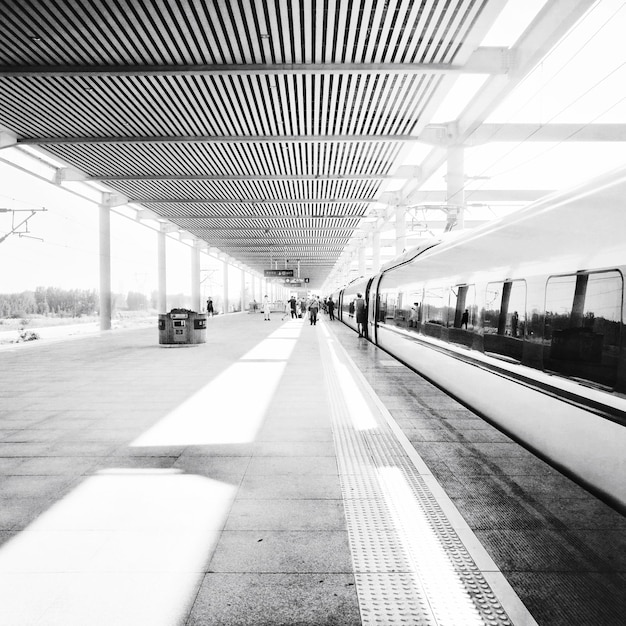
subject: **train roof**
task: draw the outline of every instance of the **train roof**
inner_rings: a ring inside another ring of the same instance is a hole
[[[542,266],[544,272],[547,263],[553,273],[579,268],[626,264],[626,167],[586,182],[571,189],[550,195],[516,212],[474,229],[459,232],[456,237],[443,237],[431,245],[421,246],[387,263],[380,271],[387,271],[419,256],[421,262],[427,263],[432,277],[455,274],[451,268],[456,267],[459,274],[466,273],[469,267],[475,272],[496,273],[501,275],[515,277],[517,270],[523,266],[525,273],[540,269],[528,267],[534,264]]]

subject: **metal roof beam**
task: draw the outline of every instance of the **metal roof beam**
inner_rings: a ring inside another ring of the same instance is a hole
[[[230,243],[221,246],[225,249],[235,250],[251,248],[255,250],[265,250],[266,252],[277,251],[282,252],[286,250],[305,248],[326,249],[342,251],[345,244],[333,243],[285,243],[261,245],[254,243]]]
[[[282,227],[254,226],[217,226],[215,227],[194,229],[194,232],[203,234],[218,231],[269,231],[269,233],[280,232],[287,232],[298,231],[298,227]],[[355,229],[352,227],[344,227],[331,226],[327,227],[316,227],[306,228],[306,233],[317,232],[347,232],[352,233]]]
[[[484,204],[503,202],[529,202],[537,200],[553,192],[553,190],[535,190],[531,189],[527,190],[522,189],[502,190],[478,189],[479,190],[465,189],[465,204],[480,203],[486,203]],[[414,207],[422,204],[439,203],[445,205],[447,201],[446,191],[434,191],[420,190],[412,194],[409,206]]]
[[[292,220],[299,220],[310,219],[317,220],[321,219],[338,220],[345,220],[364,219],[367,215],[357,214],[327,215],[314,215],[310,214],[298,215],[278,214],[262,215],[256,214],[222,215],[185,215],[163,214],[158,214],[157,218],[172,220],[239,220],[243,219],[256,220],[269,220],[273,219]]]
[[[90,77],[167,76],[222,76],[245,75],[302,75],[393,74],[407,75],[420,74],[505,74],[513,63],[510,52],[507,48],[482,48],[475,51],[465,64],[461,65],[438,63],[300,63],[278,64],[221,64],[199,65],[143,65],[127,66],[103,65],[0,65],[0,77]]]
[[[347,174],[329,175],[325,174],[293,175],[235,175],[231,174],[191,175],[123,175],[95,176],[87,178],[92,182],[141,181],[288,181],[311,180],[315,181],[346,180],[376,180],[403,179],[406,177],[396,174],[391,175],[381,174]]]
[[[523,79],[594,4],[596,0],[553,0],[545,5],[511,50],[515,53],[515,69],[506,76],[491,76],[482,87],[479,93],[465,109],[456,123],[455,143],[461,145],[471,140],[471,136],[508,95],[516,88]],[[416,192],[422,184],[446,162],[447,154],[443,146],[436,146],[422,163],[422,173],[421,180],[409,182],[402,190],[402,195],[406,202],[412,203]]]
[[[566,141],[585,142],[626,142],[626,124],[591,124],[483,124],[471,135],[464,145],[476,145],[495,142],[562,142]]]
[[[102,137],[26,137],[17,139],[17,144],[21,145],[96,144],[150,144],[157,143],[161,144],[192,143],[299,143],[356,143],[371,142],[375,143],[386,142],[419,142],[419,137],[400,135],[274,135],[252,135],[250,136],[164,136]]]
[[[283,204],[322,204],[329,203],[350,204],[373,203],[378,201],[373,198],[330,198],[326,199],[314,198],[307,199],[297,198],[207,198],[133,198],[132,202],[143,204],[247,204],[260,205]]]

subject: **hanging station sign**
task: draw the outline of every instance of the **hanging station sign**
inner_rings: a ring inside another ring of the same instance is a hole
[[[264,277],[293,277],[294,271],[293,269],[265,269],[264,272]]]

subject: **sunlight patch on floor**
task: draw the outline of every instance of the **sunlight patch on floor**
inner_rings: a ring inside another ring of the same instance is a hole
[[[72,625],[150,624],[156,626],[173,624],[186,615],[218,539],[236,491],[236,486],[196,475],[186,475],[176,470],[134,470],[121,468],[101,472],[89,478],[0,548],[0,623],[15,625],[38,623]]]
[[[237,444],[253,442],[267,412],[283,374],[288,360],[295,346],[301,327],[290,327],[286,324],[270,335],[223,372],[132,442],[130,447]]]
[[[330,362],[337,378],[343,394],[351,421],[355,429],[360,430],[369,430],[378,428],[378,423],[357,382],[347,366],[340,360],[335,347],[335,340],[324,326],[322,326],[323,332],[326,337]]]

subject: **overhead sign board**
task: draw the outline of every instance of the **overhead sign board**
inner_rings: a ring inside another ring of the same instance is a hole
[[[285,284],[301,283],[302,282],[307,283],[309,282],[309,278],[302,278],[299,277],[295,278],[285,278],[284,281]]]
[[[264,272],[264,277],[293,277],[294,269],[281,269],[283,270],[275,269],[265,269]]]

